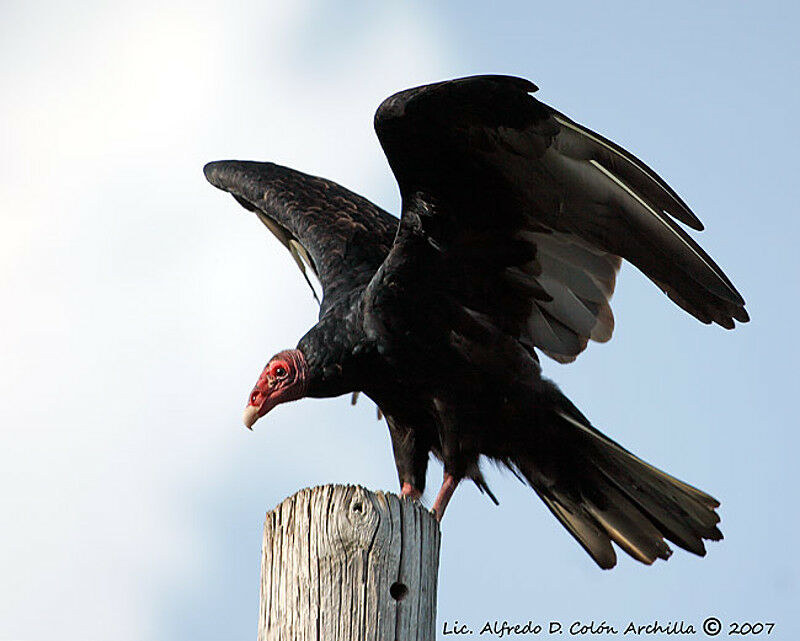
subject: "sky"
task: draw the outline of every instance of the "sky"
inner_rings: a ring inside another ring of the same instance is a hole
[[[381,99],[400,89],[447,78],[480,73],[521,74],[541,87],[537,97],[636,153],[674,186],[707,226],[699,239],[744,294],[753,321],[732,331],[702,325],[673,305],[633,267],[624,265],[613,302],[617,324],[612,342],[593,346],[569,367],[546,361],[545,370],[599,428],[645,459],[720,498],[724,542],[711,544],[704,559],[680,551],[648,568],[626,557],[611,572],[600,571],[531,492],[512,477],[490,469],[487,480],[502,504],[496,508],[471,485],[458,489],[444,522],[439,580],[439,626],[457,620],[479,627],[486,621],[672,621],[775,622],[772,639],[793,639],[800,633],[796,453],[800,446],[793,402],[797,394],[798,238],[798,8],[790,2],[439,2],[153,2],[5,2],[0,11],[0,290],[0,641],[209,641],[256,638],[261,532],[265,512],[302,487],[335,482],[397,490],[387,430],[365,398],[353,409],[348,399],[306,400],[277,408],[250,433],[241,424],[241,409],[268,356],[295,343],[316,320],[316,305],[289,256],[250,214],[204,181],[202,166],[215,159],[269,160],[335,180],[398,214],[398,191],[372,130],[372,116]],[[425,500],[430,505],[442,470],[433,464]]]

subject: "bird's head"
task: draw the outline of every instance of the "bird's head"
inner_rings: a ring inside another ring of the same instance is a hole
[[[250,430],[255,422],[277,405],[304,397],[307,391],[308,369],[304,355],[299,349],[293,349],[280,352],[270,359],[260,376],[250,395],[243,417],[244,423]]]

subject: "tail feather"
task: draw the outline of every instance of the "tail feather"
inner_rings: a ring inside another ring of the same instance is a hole
[[[665,542],[661,533],[649,519],[639,506],[626,499],[612,484],[601,481],[602,477],[598,475],[593,494],[585,497],[588,512],[605,530],[613,541],[630,555],[643,563],[652,564],[657,558],[668,559],[672,551]]]
[[[723,536],[717,526],[720,519],[715,510],[720,503],[709,495],[669,475],[640,459],[595,429],[565,397],[557,392],[556,404],[539,414],[536,442],[529,448],[512,456],[510,462],[544,501],[548,508],[590,555],[601,568],[611,568],[617,563],[612,541],[634,558],[649,565],[659,558],[668,559],[672,552],[665,539],[686,550],[701,556],[706,552],[703,540],[720,540]]]
[[[636,486],[633,481],[618,477],[612,477],[607,472],[602,472],[606,478],[625,494],[630,501],[641,506],[646,513],[658,524],[657,526],[667,539],[684,549],[700,556],[704,556],[706,552],[702,539],[699,539],[687,520],[684,511],[671,511],[664,507],[662,503],[652,497],[650,493]]]
[[[547,495],[534,486],[534,488],[550,510],[602,569],[610,569],[616,565],[616,555],[607,532],[591,517],[581,505],[571,500],[565,495],[559,497]]]

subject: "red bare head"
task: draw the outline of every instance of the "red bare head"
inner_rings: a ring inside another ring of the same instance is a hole
[[[301,398],[305,395],[307,388],[308,369],[303,353],[297,349],[281,351],[272,357],[262,372],[250,395],[248,403],[244,413],[244,424],[250,429],[257,420],[279,404]]]

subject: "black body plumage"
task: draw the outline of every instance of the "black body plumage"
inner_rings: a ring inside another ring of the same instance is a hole
[[[335,183],[269,163],[222,161],[205,166],[207,179],[256,213],[293,254],[317,274],[324,292],[319,321],[298,343],[310,367],[309,396],[330,396],[361,390],[377,403],[389,425],[400,482],[423,491],[429,455],[434,454],[457,481],[467,477],[488,492],[480,470],[481,456],[503,463],[528,484],[601,567],[613,567],[616,559],[611,541],[647,564],[671,554],[664,538],[696,554],[705,554],[703,539],[720,540],[716,500],[645,463],[597,431],[552,382],[542,378],[536,349],[561,362],[573,361],[590,340],[608,341],[614,326],[609,303],[621,259],[628,259],[692,316],[727,327],[748,320],[743,300],[726,276],[673,218],[697,230],[703,227],[681,198],[641,160],[530,96],[537,88],[525,79],[483,75],[406,90],[386,99],[376,113],[375,128],[401,190],[401,220]]]

